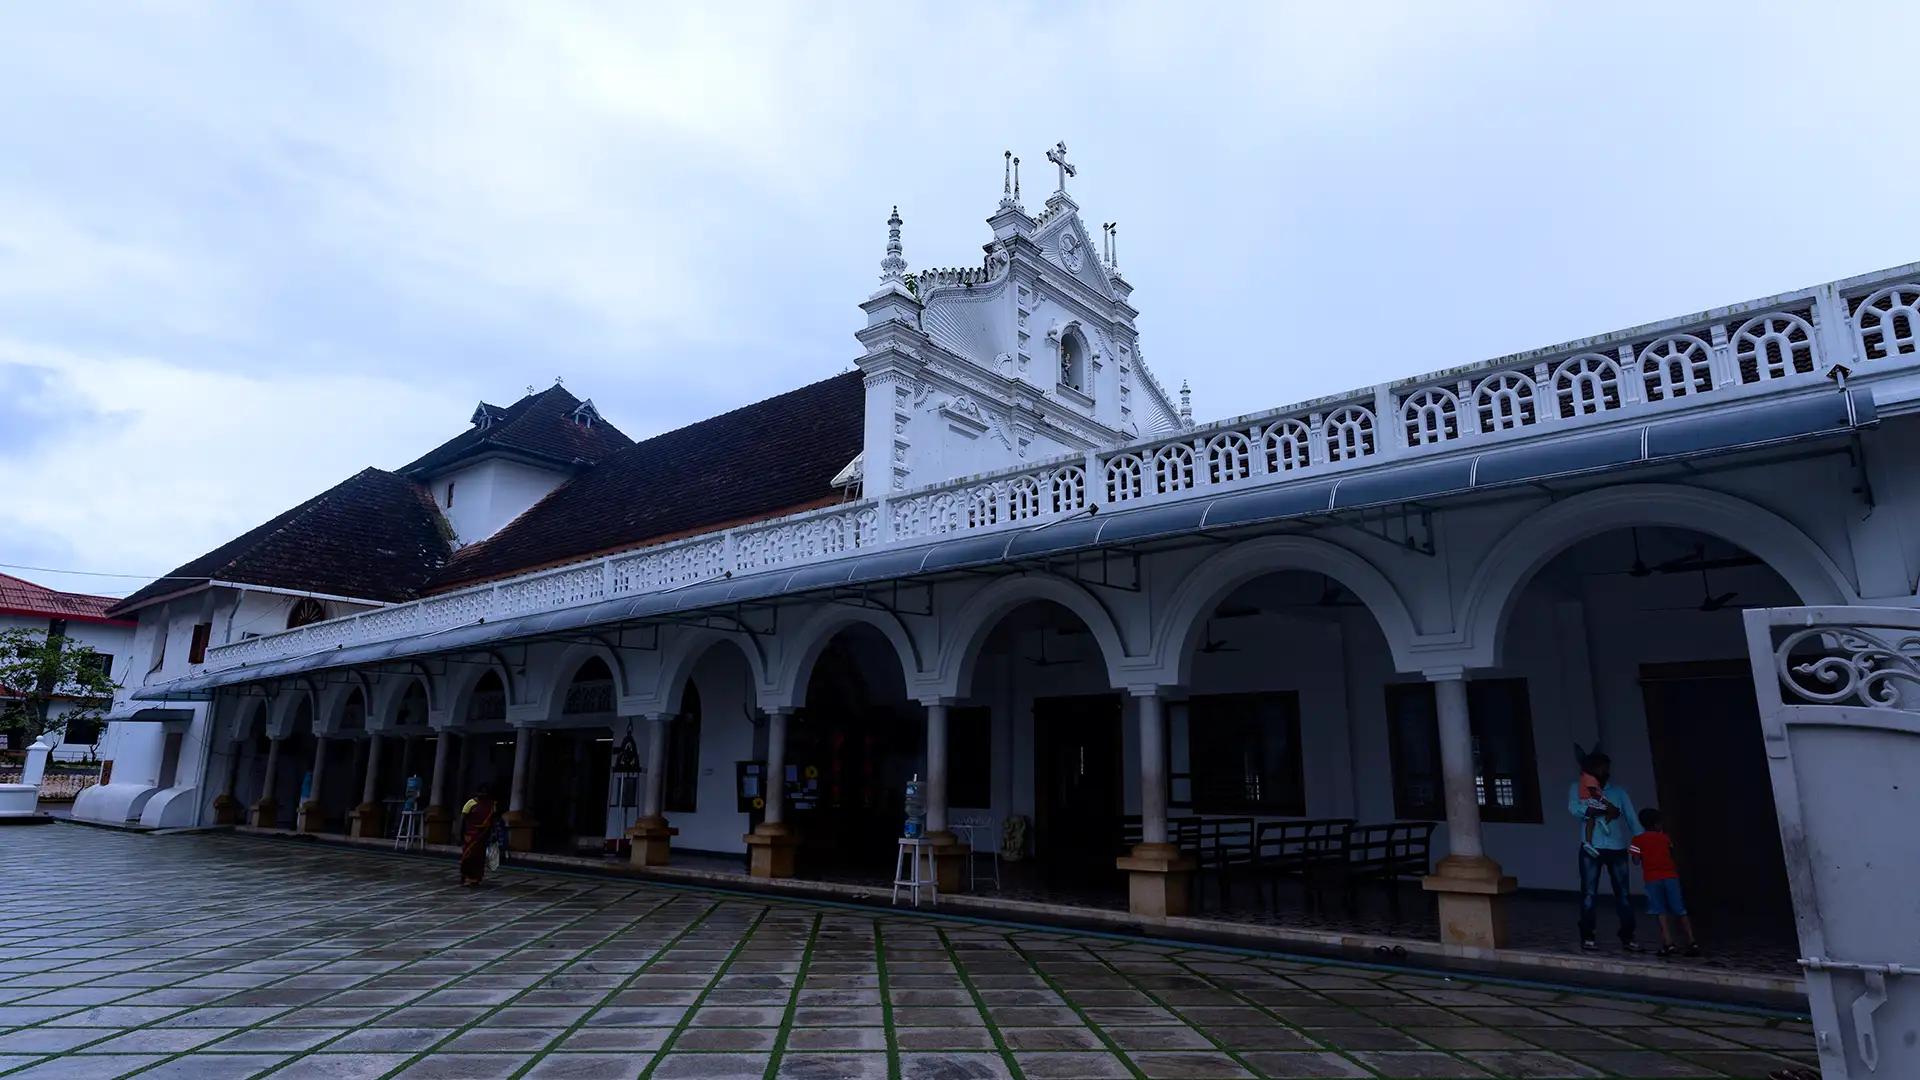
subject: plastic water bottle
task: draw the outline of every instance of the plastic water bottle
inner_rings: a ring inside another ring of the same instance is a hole
[[[921,782],[916,774],[908,782],[905,789],[905,799],[906,817],[904,836],[910,839],[916,839],[923,836],[926,810],[926,803],[922,790]]]

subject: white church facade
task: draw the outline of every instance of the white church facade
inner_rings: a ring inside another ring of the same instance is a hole
[[[217,822],[378,836],[408,775],[426,779],[430,840],[481,781],[506,794],[515,847],[622,851],[651,866],[687,851],[741,854],[757,876],[799,877],[852,863],[890,867],[906,777],[923,776],[944,879],[958,888],[956,821],[979,821],[975,843],[1015,843],[1069,889],[1106,880],[1145,918],[1186,912],[1209,856],[1280,861],[1306,831],[1335,829],[1387,853],[1418,848],[1446,941],[1498,944],[1504,898],[1516,888],[1575,888],[1580,829],[1566,807],[1578,747],[1603,747],[1640,805],[1661,805],[1697,861],[1704,903],[1787,903],[1738,612],[1752,606],[1915,603],[1920,538],[1920,264],[1882,271],[1492,360],[1446,368],[1407,342],[1407,378],[1203,424],[1149,372],[1109,229],[1096,240],[1070,196],[1062,146],[1055,193],[1029,215],[1010,176],[976,267],[910,272],[895,212],[878,289],[862,303],[857,370],[637,443],[560,387],[475,411],[470,429],[400,471],[367,470],[126,599],[139,671],[103,747],[114,781],[83,796],[76,815],[157,826]],[[630,737],[643,767],[632,799],[621,799],[621,747]]]

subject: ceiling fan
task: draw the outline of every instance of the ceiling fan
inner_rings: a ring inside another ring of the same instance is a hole
[[[1667,607],[1644,609],[1651,611],[1686,611],[1713,612],[1732,608],[1736,610],[1742,609],[1747,605],[1736,605],[1731,602],[1740,595],[1736,590],[1719,593],[1712,592],[1708,579],[1708,569],[1702,565],[1700,569],[1702,592],[1702,599],[1698,604],[1679,607]]]
[[[1224,639],[1214,639],[1211,630],[1213,619],[1208,619],[1203,644],[1196,650],[1201,653],[1210,654],[1242,651],[1236,646],[1232,645]]]

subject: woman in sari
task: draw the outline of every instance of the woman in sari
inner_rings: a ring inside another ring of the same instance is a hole
[[[462,886],[471,887],[480,885],[487,868],[487,848],[493,840],[497,818],[497,806],[489,784],[481,784],[473,798],[462,807],[463,845],[459,862]]]

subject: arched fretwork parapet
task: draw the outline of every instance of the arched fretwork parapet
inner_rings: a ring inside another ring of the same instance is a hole
[[[964,698],[970,694],[976,662],[988,636],[999,622],[1016,608],[1034,601],[1052,602],[1068,609],[1087,626],[1099,649],[1113,687],[1127,685],[1126,671],[1132,658],[1113,616],[1085,586],[1057,576],[1036,573],[1003,578],[970,597],[944,626],[937,662],[927,679],[909,690],[916,697]]]
[[[1857,590],[1825,550],[1798,527],[1773,512],[1741,498],[1714,490],[1677,484],[1634,484],[1603,488],[1567,498],[1523,520],[1495,544],[1473,573],[1462,603],[1457,662],[1470,667],[1499,666],[1509,614],[1528,582],[1543,565],[1576,543],[1601,533],[1633,527],[1669,527],[1697,531],[1741,547],[1778,574],[1806,605],[1835,605],[1859,602]]]
[[[529,671],[530,692],[527,704],[539,704],[542,722],[559,722],[564,710],[568,691],[579,672],[592,658],[602,660],[612,677],[616,700],[631,693],[626,664],[620,652],[600,642],[580,642],[569,646],[555,658],[542,664],[538,669]]]
[[[267,711],[268,733],[271,738],[286,738],[294,736],[304,716],[311,732],[318,723],[318,695],[315,685],[307,678],[299,677],[271,686],[268,691]]]
[[[1207,620],[1235,590],[1252,581],[1276,573],[1299,571],[1321,574],[1355,593],[1379,624],[1397,667],[1404,670],[1413,665],[1409,647],[1416,634],[1415,624],[1401,593],[1381,571],[1363,557],[1328,541],[1298,536],[1279,536],[1242,541],[1211,555],[1180,582],[1162,613],[1155,621],[1150,673],[1160,682],[1178,686],[1190,684],[1192,659],[1205,634]],[[1146,681],[1142,672],[1133,681]]]
[[[911,696],[917,687],[933,679],[922,659],[924,652],[900,618],[890,612],[841,604],[828,604],[817,610],[793,632],[781,634],[777,640],[779,651],[770,690],[761,707],[803,706],[817,661],[836,634],[856,625],[871,626],[887,639],[901,665],[903,681]]]
[[[527,680],[524,675],[518,673],[497,653],[461,657],[449,663],[441,700],[435,700],[431,723],[437,728],[463,728],[467,725],[475,693],[486,674],[490,672],[498,676],[509,709],[522,701]]]
[[[770,666],[761,645],[750,634],[704,627],[693,627],[670,631],[663,629],[655,668],[637,677],[636,695],[620,700],[618,711],[621,716],[658,715],[676,715],[681,711],[685,689],[699,663],[717,646],[736,649],[749,669],[756,704],[763,707],[771,694]]]

